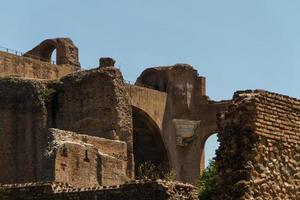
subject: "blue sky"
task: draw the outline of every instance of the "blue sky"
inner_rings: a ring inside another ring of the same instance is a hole
[[[96,0],[83,1],[77,0],[31,0],[17,1],[12,0],[1,2],[0,13],[1,22],[0,26],[0,45],[26,52],[46,38],[63,37],[70,37],[78,47],[80,51],[80,62],[84,68],[98,67],[98,58],[108,56],[115,58],[126,80],[135,80],[140,73],[147,67],[180,63],[189,63],[199,70],[199,74],[207,78],[207,93],[213,100],[230,99],[236,90],[247,89],[264,89],[300,98],[300,55],[300,1],[294,0],[285,1],[261,0],[212,0],[208,1],[194,0],[185,1],[179,0],[153,0],[149,1],[135,0],[112,0],[108,1]],[[212,156],[217,145],[216,137],[208,139],[206,152],[208,159]]]

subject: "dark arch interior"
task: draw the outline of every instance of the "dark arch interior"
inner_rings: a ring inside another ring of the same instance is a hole
[[[44,61],[51,62],[51,56],[53,52],[56,48],[56,46],[54,44],[50,43],[47,43],[43,44],[43,45],[40,50],[40,56]],[[57,59],[57,58],[56,56],[56,61]],[[55,55],[57,56],[57,54]]]
[[[157,90],[160,90],[159,83],[160,85],[160,79],[159,75],[155,72],[151,71],[152,72],[149,72],[145,75],[142,77],[142,84],[146,87]]]
[[[144,112],[137,108],[133,107],[133,146],[135,165],[135,171],[136,177],[141,177],[140,170],[139,170],[141,165],[145,165],[145,163],[149,163],[153,164],[158,171],[157,173],[162,173],[158,176],[162,177],[164,172],[169,172],[170,170],[167,152],[158,128],[153,120]]]

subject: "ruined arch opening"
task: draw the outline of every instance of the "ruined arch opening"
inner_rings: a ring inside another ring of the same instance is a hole
[[[211,160],[212,162],[216,155],[216,151],[219,147],[218,134],[216,133],[214,133],[210,135],[204,140],[204,142],[202,146],[203,151],[201,155],[200,164],[200,169],[201,173],[209,164]]]
[[[207,167],[209,163],[209,161],[213,159],[216,155],[216,151],[219,147],[220,144],[219,143],[217,133],[215,133],[213,134],[206,139],[204,150],[205,150],[205,167]]]
[[[67,38],[56,38],[52,39],[49,39],[45,40],[35,47],[23,55],[25,57],[29,57],[34,59],[41,60],[47,62],[51,62],[51,60],[54,60],[56,65],[61,65],[65,64],[72,65],[76,67],[76,69],[80,69],[80,65],[78,57],[78,49],[74,44],[71,39]]]
[[[52,64],[56,64],[57,62],[57,49],[55,48],[52,53],[51,56],[50,61]]]
[[[57,55],[58,55],[56,51],[57,49],[56,45],[51,42],[45,42],[40,48],[40,53],[39,55],[42,60],[47,62],[51,62],[51,58],[52,59],[55,60],[58,60]],[[52,55],[56,56],[55,57],[54,59]]]
[[[160,133],[159,127],[156,124],[145,112],[136,107],[132,107],[133,119],[133,147],[135,166],[135,174],[137,178],[141,178],[144,174],[143,170],[151,165],[150,167],[154,167],[153,171],[159,178],[163,178],[165,174],[170,171],[169,159],[168,158],[167,151]]]

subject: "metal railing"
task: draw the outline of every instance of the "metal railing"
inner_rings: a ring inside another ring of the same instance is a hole
[[[17,50],[12,49],[2,46],[0,46],[0,51],[2,51],[8,53],[13,54],[17,56],[24,56],[25,54],[25,53]],[[43,58],[39,57],[35,55],[33,55],[26,53],[26,55],[27,58],[30,58],[45,62],[48,62],[49,64],[49,61],[48,61]],[[50,60],[50,63],[51,64],[55,64],[56,66],[57,62],[54,60]]]
[[[135,81],[125,80],[124,79],[124,83],[132,85],[135,85]]]
[[[158,91],[160,90],[157,90],[153,88],[152,88],[148,85],[143,84],[139,83],[137,85],[135,81],[125,80],[124,79],[124,83],[135,86],[143,87],[149,89]]]

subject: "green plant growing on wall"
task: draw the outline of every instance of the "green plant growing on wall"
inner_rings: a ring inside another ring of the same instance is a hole
[[[199,178],[197,183],[196,186],[198,190],[199,195],[199,199],[204,200],[212,200],[212,196],[216,188],[217,176],[215,162],[216,161],[210,160],[208,165],[203,173]]]
[[[53,97],[56,92],[55,89],[51,88],[47,88],[40,94],[42,95],[42,99],[46,102],[51,102],[52,97]]]
[[[173,170],[169,171],[163,176],[165,176],[164,179],[168,181],[175,181],[176,175],[175,171]]]
[[[142,163],[138,168],[137,180],[138,179],[145,180],[160,179],[164,179],[168,181],[174,181],[176,176],[175,171],[173,170],[167,170],[164,164],[156,165],[150,161],[149,161]]]
[[[144,180],[157,179],[159,178],[159,175],[156,168],[157,168],[153,163],[149,161],[149,162],[142,163],[138,168],[138,177],[136,178]]]

